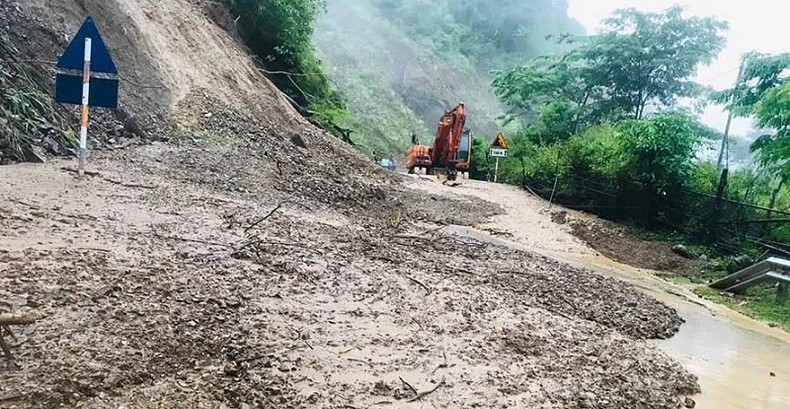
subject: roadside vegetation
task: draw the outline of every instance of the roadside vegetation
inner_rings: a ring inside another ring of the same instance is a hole
[[[583,34],[582,26],[567,16],[567,3],[548,0],[529,1],[473,0],[450,1],[440,0],[328,0],[328,13],[318,17],[314,41],[329,74],[345,95],[359,132],[356,137],[362,151],[402,157],[410,142],[410,135],[415,132],[421,141],[431,140],[441,113],[462,101],[467,103],[471,111],[468,120],[469,127],[478,135],[493,139],[498,129],[497,118],[505,109],[490,89],[491,70],[512,67],[544,54],[556,53],[568,47],[553,40],[566,32],[575,35]]]
[[[324,10],[325,4],[324,0],[227,0],[231,8],[238,17],[238,23],[243,39],[252,52],[258,56],[266,74],[279,89],[285,93],[300,112],[331,133],[347,142],[351,142],[350,135],[353,130],[348,128],[352,120],[344,98],[325,73],[311,41],[317,16]]]
[[[691,274],[698,283],[704,275],[707,282],[728,273],[724,257],[744,255],[755,261],[773,255],[790,256],[790,192],[787,185],[790,169],[790,86],[786,72],[790,65],[788,55],[745,55],[743,80],[732,89],[714,92],[692,81],[699,67],[715,60],[725,43],[726,23],[712,18],[687,17],[680,6],[657,13],[621,9],[604,21],[605,29],[597,35],[559,38],[559,42],[571,47],[559,55],[547,55],[495,74],[493,91],[509,109],[503,123],[517,124],[519,130],[510,137],[509,158],[500,163],[499,182],[522,185],[548,199],[652,232],[656,236],[691,245],[696,256],[717,260],[703,273]],[[736,116],[753,117],[762,133],[750,147],[734,137],[719,161],[702,159],[707,148],[715,159],[723,135],[699,122],[700,108],[709,103],[725,104]],[[756,317],[772,321],[787,309],[774,304],[774,287],[768,286],[750,292],[748,300],[703,293]],[[482,152],[475,152],[472,177],[491,180],[494,164]],[[745,164],[730,168],[731,151],[748,157]],[[474,145],[487,152],[488,140],[476,140]]]
[[[0,34],[0,165],[12,162],[31,161],[40,161],[47,152],[63,152],[76,146],[76,134],[67,126],[68,122],[62,113],[53,108],[48,88],[44,85],[46,81],[33,69],[24,62],[18,59],[19,52],[6,34]]]

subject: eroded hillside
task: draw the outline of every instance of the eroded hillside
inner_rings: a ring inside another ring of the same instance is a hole
[[[96,115],[88,178],[76,178],[71,159],[0,167],[0,312],[34,316],[37,322],[13,327],[14,337],[5,336],[12,357],[0,358],[0,405],[10,408],[226,407],[241,408],[362,407],[386,402],[394,407],[410,407],[429,402],[443,407],[490,406],[625,408],[675,408],[684,396],[699,391],[695,377],[644,340],[672,336],[682,321],[675,311],[624,283],[522,251],[444,234],[441,228],[450,224],[477,225],[503,210],[489,202],[458,194],[427,194],[411,187],[405,178],[382,171],[359,153],[299,118],[232,36],[232,19],[214,2],[178,0],[15,0],[1,5],[15,56],[51,82],[52,63],[86,14],[93,14],[115,56],[122,75],[122,113]]]
[[[563,2],[542,1],[520,4],[517,11],[508,12],[514,5],[481,0],[467,0],[455,5],[445,1],[427,2],[416,0],[397,2],[382,0],[329,0],[327,12],[318,19],[314,40],[329,73],[347,99],[349,107],[357,118],[363,147],[387,153],[401,153],[408,146],[410,133],[415,132],[426,140],[432,136],[438,119],[444,111],[463,101],[467,104],[469,128],[482,137],[491,138],[501,129],[496,118],[505,111],[490,89],[490,70],[507,68],[542,54],[556,51],[560,47],[546,36],[566,33],[579,34],[582,28],[567,16],[567,4]],[[501,27],[481,27],[481,20],[487,20]]]

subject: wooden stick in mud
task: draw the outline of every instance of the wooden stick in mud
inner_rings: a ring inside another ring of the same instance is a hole
[[[418,391],[410,384],[401,377],[398,378],[401,380],[402,384],[403,383],[410,389],[415,396],[418,395]]]
[[[270,217],[282,207],[286,202],[280,202],[267,214],[263,217],[251,224],[246,228],[245,227],[245,232],[247,232],[257,226],[261,223],[266,220]]]
[[[426,292],[427,295],[431,295],[432,291],[429,287],[420,281],[410,276],[406,275],[406,278],[423,288]]]
[[[408,402],[413,402],[419,400],[420,400],[424,397],[436,391],[437,389],[445,384],[445,380],[443,379],[442,381],[433,388],[429,390],[421,392],[415,394],[415,396],[407,401]]]
[[[23,314],[4,313],[0,315],[0,348],[6,358],[10,359],[14,358],[8,345],[5,341],[4,337],[6,332],[16,341],[16,338],[9,327],[12,325],[29,325],[34,323],[41,317],[31,314]]]
[[[19,314],[5,313],[0,315],[0,326],[19,325],[29,325],[35,323],[39,318],[38,316],[31,314]]]
[[[13,356],[9,348],[4,339],[4,333],[6,330],[4,326],[0,326],[0,348],[2,351],[4,356],[9,359],[13,359]]]

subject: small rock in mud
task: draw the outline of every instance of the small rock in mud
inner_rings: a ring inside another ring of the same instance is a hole
[[[302,139],[301,135],[296,134],[290,137],[290,139],[293,144],[301,148],[307,149],[307,145],[303,138]]]
[[[566,211],[562,210],[564,211],[553,212],[551,215],[552,222],[562,225],[566,224],[568,220],[567,219],[568,215]]]
[[[392,389],[387,383],[382,380],[380,380],[374,384],[373,391],[374,395],[384,396],[388,396],[392,393]]]
[[[677,254],[685,258],[690,259],[695,259],[696,257],[691,250],[690,250],[685,246],[681,244],[677,244],[672,247],[672,251]]]
[[[696,406],[696,402],[692,399],[688,397],[686,397],[683,404],[685,408],[693,408]]]

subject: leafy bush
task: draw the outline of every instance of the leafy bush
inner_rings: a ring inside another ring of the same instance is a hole
[[[343,131],[338,124],[349,122],[350,115],[343,98],[323,71],[321,63],[312,44],[312,38],[315,20],[325,5],[324,0],[226,0],[239,16],[238,23],[247,46],[261,59],[262,63],[271,74],[271,78],[277,87],[285,92],[322,126],[337,136],[343,136]]]

